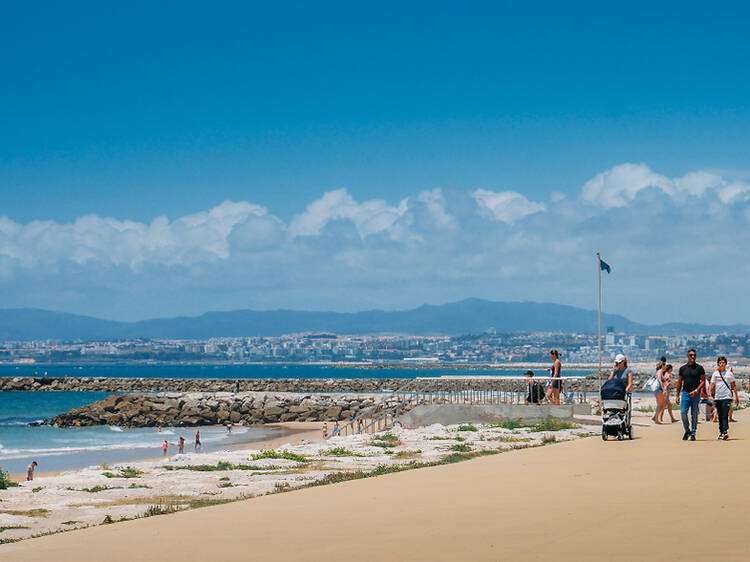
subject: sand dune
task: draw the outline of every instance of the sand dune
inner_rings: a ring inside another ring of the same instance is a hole
[[[215,560],[310,560],[314,561],[413,560],[633,560],[657,555],[663,559],[696,560],[700,559],[745,560],[749,556],[745,517],[750,489],[746,466],[749,458],[750,417],[741,411],[729,442],[716,442],[716,424],[700,424],[698,442],[681,442],[681,425],[638,428],[637,440],[604,443],[597,437],[476,459],[459,464],[429,468],[258,498],[252,500],[40,538],[0,547],[0,560],[27,561],[59,561]]]

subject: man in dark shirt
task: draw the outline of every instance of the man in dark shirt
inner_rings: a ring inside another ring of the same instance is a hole
[[[683,441],[689,438],[692,442],[696,440],[695,434],[697,429],[700,394],[701,387],[705,385],[705,372],[703,367],[696,362],[696,349],[690,349],[687,354],[688,362],[679,369],[679,375],[677,383],[677,404],[680,405],[681,415],[684,430]],[[690,425],[688,419],[688,409],[690,409],[691,415]]]

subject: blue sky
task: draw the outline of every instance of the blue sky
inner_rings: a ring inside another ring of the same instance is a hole
[[[4,2],[0,8],[0,244],[0,307],[33,306],[128,319],[238,308],[393,309],[476,296],[493,299],[553,301],[593,308],[591,255],[600,249],[615,267],[606,301],[609,309],[649,323],[664,320],[744,321],[750,310],[742,301],[747,270],[741,251],[749,230],[750,45],[745,26],[750,9],[746,4],[632,3],[621,5],[538,3],[240,3],[209,7],[203,3],[37,4],[32,8]],[[713,268],[724,262],[720,303],[713,296],[717,281],[709,274],[685,275],[695,268]]]

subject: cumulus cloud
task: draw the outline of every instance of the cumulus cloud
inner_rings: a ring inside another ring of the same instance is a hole
[[[750,243],[750,184],[740,177],[727,178],[717,171],[694,171],[672,178],[641,164],[621,164],[594,176],[575,193],[550,192],[547,205],[514,191],[478,189],[469,192],[436,188],[415,193],[396,202],[374,199],[357,201],[345,188],[326,192],[287,222],[252,202],[225,202],[209,210],[173,219],[161,215],[146,223],[88,215],[71,222],[37,221],[22,223],[0,216],[0,306],[38,306],[65,309],[64,303],[76,303],[75,310],[112,316],[108,310],[127,310],[136,317],[193,312],[221,308],[396,308],[473,296],[490,298],[566,302],[590,307],[592,259],[601,250],[616,270],[608,284],[624,283],[613,295],[638,295],[646,318],[666,302],[685,302],[698,292],[720,290],[744,303],[744,281],[750,274],[744,250]],[[732,273],[716,279],[695,270],[697,265],[729,264]],[[739,314],[741,307],[727,307],[727,314]]]
[[[688,197],[701,198],[713,192],[723,204],[728,204],[750,193],[750,184],[739,180],[727,181],[717,173],[706,171],[691,172],[681,177],[671,178],[654,172],[644,164],[627,163],[619,165],[599,174],[584,184],[580,194],[580,200],[606,208],[617,208],[626,206],[643,192],[651,188],[666,194],[679,204],[684,202]]]
[[[529,215],[542,211],[546,208],[544,204],[530,201],[520,193],[509,191],[495,192],[482,189],[477,189],[472,194],[480,209],[488,211],[494,218],[500,221],[511,224]]]

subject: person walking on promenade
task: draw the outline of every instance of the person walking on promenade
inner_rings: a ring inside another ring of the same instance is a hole
[[[664,404],[658,421],[663,422],[664,411],[668,409],[672,424],[678,421],[673,414],[672,405],[670,397],[670,392],[672,384],[672,373],[673,367],[671,364],[667,364],[662,376],[663,382],[663,392]]]
[[[549,369],[550,375],[553,380],[551,381],[547,390],[546,397],[551,403],[558,405],[560,404],[560,394],[562,387],[562,381],[553,379],[560,379],[561,375],[561,363],[559,359],[559,352],[553,348],[550,352],[550,358],[553,359],[553,366]]]
[[[615,378],[619,379],[625,387],[625,392],[627,393],[631,392],[633,381],[633,376],[631,371],[627,364],[627,358],[622,354],[617,354],[615,358],[615,365],[610,376],[609,374],[608,380]]]
[[[698,414],[700,398],[700,387],[705,384],[705,371],[703,367],[696,362],[697,353],[695,349],[690,349],[687,354],[687,363],[680,367],[678,374],[677,389],[677,404],[680,405],[681,416],[684,429],[683,440],[688,440],[695,441],[698,422]],[[688,418],[688,410],[690,410],[690,421]]]
[[[658,424],[662,423],[660,419],[666,404],[664,400],[664,373],[666,366],[666,358],[663,356],[657,364],[655,373],[653,377],[656,381],[658,385],[653,390],[656,402],[656,409],[653,417],[651,418],[653,422]]]
[[[719,440],[728,440],[729,413],[731,406],[732,398],[735,398],[735,404],[739,405],[739,398],[735,378],[732,372],[727,369],[727,358],[721,355],[717,360],[717,369],[711,377],[709,391],[711,395],[715,397],[715,408],[718,413],[719,429]]]

